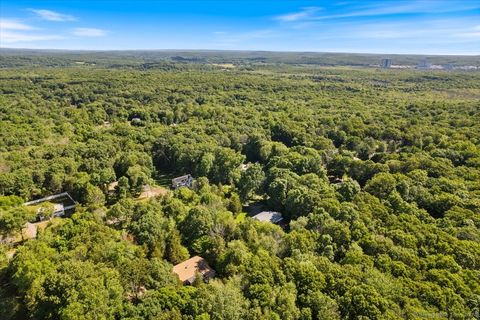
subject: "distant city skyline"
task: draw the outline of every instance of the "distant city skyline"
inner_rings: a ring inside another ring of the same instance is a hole
[[[2,0],[0,4],[0,48],[60,49],[81,50],[138,50],[171,49],[297,51],[402,54],[430,54],[480,55],[480,1],[439,0],[383,1],[277,1],[270,0],[246,1],[235,0],[229,1],[144,1],[82,1]]]

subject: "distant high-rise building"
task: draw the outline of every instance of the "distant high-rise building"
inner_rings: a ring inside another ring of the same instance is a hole
[[[453,64],[447,64],[443,66],[443,69],[446,70],[453,70],[454,68]]]
[[[421,61],[420,61],[418,65],[417,66],[418,69],[430,69],[431,67],[431,63],[429,62],[425,59]]]
[[[392,64],[392,59],[382,59],[381,64],[381,68],[390,68]]]

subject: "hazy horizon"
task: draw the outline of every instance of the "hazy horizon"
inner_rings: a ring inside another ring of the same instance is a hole
[[[328,51],[300,51],[292,50],[290,51],[286,50],[282,51],[278,50],[252,50],[244,49],[246,50],[238,49],[210,49],[206,48],[196,49],[188,49],[190,48],[182,49],[171,48],[159,49],[146,49],[142,48],[134,49],[69,49],[45,48],[37,49],[39,48],[17,47],[0,47],[0,50],[13,51],[26,51],[47,52],[51,51],[58,52],[68,52],[72,53],[77,52],[113,52],[111,53],[120,52],[188,52],[192,53],[199,52],[223,52],[227,53],[232,52],[247,52],[252,53],[257,52],[286,54],[290,53],[309,54],[327,54],[350,55],[397,56],[460,56],[473,57],[480,56],[480,54],[435,54],[413,53],[396,53],[374,52],[350,52]]]

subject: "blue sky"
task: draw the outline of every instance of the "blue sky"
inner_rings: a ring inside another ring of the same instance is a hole
[[[378,1],[312,1],[266,0],[246,1],[238,0],[220,1],[180,0],[148,1],[98,0],[84,1],[0,0],[0,47],[30,48],[113,50],[132,49],[207,49],[340,52],[393,53],[446,54],[480,54],[480,0],[400,0]]]

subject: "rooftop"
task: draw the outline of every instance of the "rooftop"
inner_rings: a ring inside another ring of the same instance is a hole
[[[279,223],[284,220],[283,219],[282,214],[278,212],[270,211],[263,211],[252,217],[255,219],[262,222],[270,222],[275,224]]]
[[[24,203],[25,206],[34,206],[40,204],[44,202],[50,202],[58,204],[62,204],[65,207],[75,206],[75,202],[73,199],[66,191],[62,193],[49,196],[39,199],[27,202]]]
[[[172,179],[172,182],[180,182],[191,178],[191,175],[189,174],[181,176],[180,176]]]
[[[174,266],[173,268],[173,272],[178,275],[179,279],[184,283],[192,284],[195,279],[197,273],[202,274],[203,278],[208,280],[214,276],[215,272],[201,256],[195,256],[191,258]]]
[[[193,182],[193,178],[190,174],[186,174],[188,175],[185,175],[172,179],[172,187],[175,189],[184,186],[191,187]]]
[[[37,214],[37,217],[41,220],[45,219],[49,215],[53,214],[53,216],[63,216],[65,213],[65,211],[73,210],[75,207],[75,202],[71,196],[67,192],[63,192],[63,193],[52,195],[43,198],[23,203],[28,209]]]

